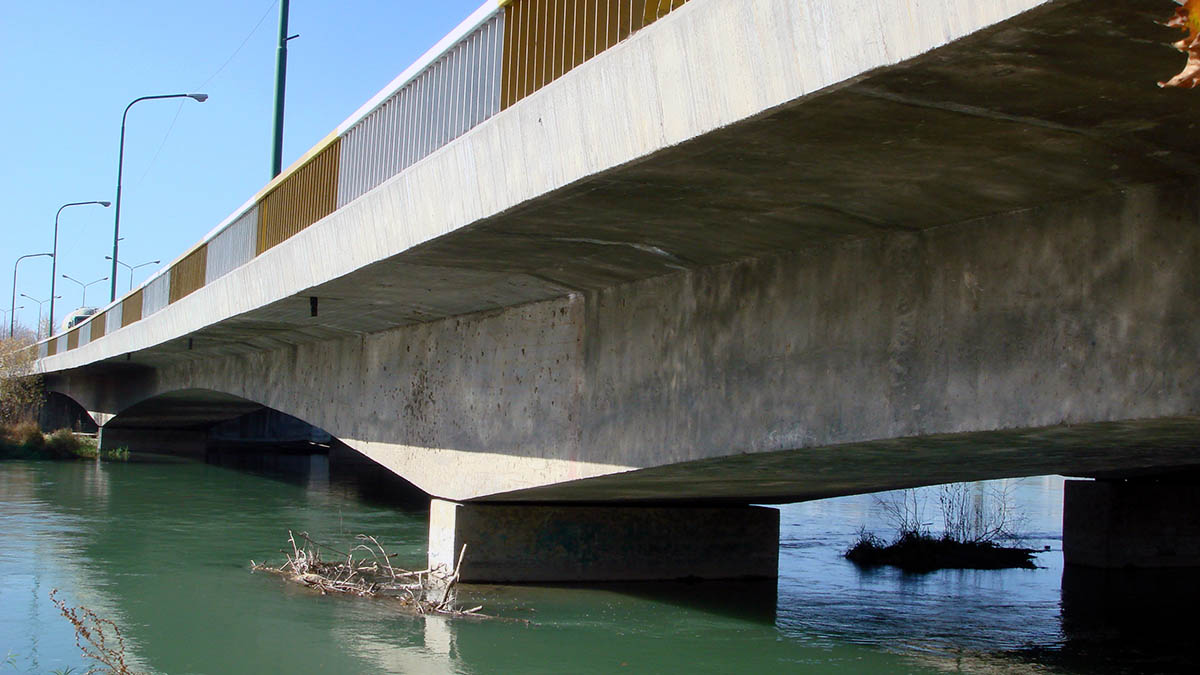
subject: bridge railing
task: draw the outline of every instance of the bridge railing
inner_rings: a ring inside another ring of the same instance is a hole
[[[498,112],[505,11],[495,11],[484,18],[426,68],[408,78],[357,121],[341,132],[341,163],[337,189],[337,206],[341,207],[457,138]]]
[[[100,339],[153,314],[245,264],[388,180],[503,110],[511,106],[682,5],[688,0],[489,0],[335,130],[215,228],[204,239],[136,289],[72,329],[38,344],[38,358],[56,355]]]
[[[508,6],[501,99],[503,109],[508,107],[626,38],[630,35],[683,5],[688,0],[516,0]]]

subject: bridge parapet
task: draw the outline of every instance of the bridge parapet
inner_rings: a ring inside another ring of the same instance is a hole
[[[550,0],[489,0],[397,78],[197,244],[141,286],[77,326],[38,345],[38,358],[61,354],[100,339],[161,310],[311,226],[567,72],[685,4],[686,0],[585,0],[581,3],[563,3]]]

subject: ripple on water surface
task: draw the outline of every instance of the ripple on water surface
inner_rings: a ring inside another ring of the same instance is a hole
[[[1146,662],[1121,658],[1093,637],[1113,628],[1078,619],[1096,612],[1079,603],[1098,582],[1085,580],[1074,615],[1065,614],[1060,538],[1061,479],[1034,479],[1019,483],[1018,499],[1030,512],[1030,546],[1053,548],[1037,558],[1041,570],[945,571],[915,576],[890,569],[860,570],[840,557],[863,525],[886,534],[886,519],[870,496],[783,506],[779,581],[766,584],[635,584],[587,587],[467,586],[461,599],[514,621],[481,622],[409,617],[382,603],[352,598],[314,595],[271,576],[247,572],[250,559],[279,561],[289,528],[344,547],[360,532],[378,535],[402,566],[423,567],[427,514],[368,499],[354,487],[332,481],[317,461],[301,476],[259,475],[198,463],[165,460],[124,464],[0,462],[0,650],[19,671],[40,672],[84,665],[75,647],[73,632],[48,601],[48,590],[59,587],[68,603],[85,605],[121,625],[137,668],[166,673],[336,672],[340,673],[633,672],[903,672],[1022,669],[1033,664],[1066,671],[1139,670]],[[1170,671],[1175,663],[1169,655],[1153,664]]]

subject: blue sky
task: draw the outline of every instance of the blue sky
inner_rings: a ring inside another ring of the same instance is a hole
[[[7,322],[14,262],[20,255],[51,250],[55,211],[69,201],[114,200],[121,113],[132,99],[146,95],[198,91],[212,96],[203,105],[189,99],[141,102],[131,110],[127,129],[122,201],[120,259],[132,265],[157,259],[166,264],[197,241],[268,182],[278,5],[270,0],[211,0],[191,3],[138,0],[98,2],[44,0],[37,3],[6,2],[0,26],[0,117],[8,131],[0,167],[0,194],[5,208],[0,223],[0,316]],[[327,134],[479,6],[483,0],[399,1],[291,0],[289,30],[300,37],[290,42],[283,162],[285,167]],[[83,205],[64,210],[60,219],[58,272],[88,283],[109,274],[114,209]],[[21,261],[16,293],[49,298],[50,258]],[[80,286],[58,279],[57,319],[81,304]],[[18,296],[18,322],[35,325],[38,305]],[[88,287],[88,305],[107,305],[108,282]],[[136,271],[135,285],[159,268],[151,264]],[[128,272],[121,268],[119,293],[129,286]]]

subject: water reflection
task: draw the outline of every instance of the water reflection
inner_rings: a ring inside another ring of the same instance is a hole
[[[1196,616],[1200,603],[1200,583],[1195,569],[1127,570],[1099,570],[1071,566],[1065,569],[1062,578],[1061,618],[1065,644],[1055,659],[1066,664],[1099,662],[1114,663],[1134,661],[1155,672],[1194,672],[1196,659],[1190,647],[1200,623]]]
[[[96,501],[98,506],[102,508],[106,504],[110,489],[107,473],[102,462],[94,461],[84,462],[87,468],[82,472],[84,487],[84,494],[89,498]]]
[[[913,575],[886,568],[861,570],[840,557],[863,526],[885,533],[886,516],[869,496],[781,507],[780,577],[777,583],[620,584],[580,587],[464,586],[459,599],[513,621],[481,622],[404,615],[387,602],[315,595],[272,576],[248,573],[249,559],[278,561],[290,527],[337,545],[362,532],[377,534],[402,567],[424,566],[425,512],[360,497],[372,491],[341,479],[335,466],[307,456],[270,463],[255,458],[255,473],[192,462],[108,464],[11,462],[0,464],[0,524],[7,544],[0,548],[0,657],[16,651],[20,668],[37,672],[81,665],[72,632],[45,598],[49,588],[62,588],[69,598],[121,623],[142,668],[159,672],[412,672],[416,673],[673,671],[706,672],[999,670],[1032,666],[1079,672],[1174,670],[1186,666],[1198,586],[1186,573],[1132,577],[1063,570],[1061,554],[1061,479],[1036,479],[1013,484],[1029,516],[1029,545],[1052,547],[1038,558],[1038,570],[950,571]]]
[[[528,617],[525,612],[536,607],[515,605],[517,597],[538,597],[549,598],[588,594],[624,598],[634,602],[674,608],[680,611],[706,613],[732,620],[767,626],[774,626],[777,614],[778,589],[776,580],[688,581],[634,582],[610,582],[604,583],[508,586],[473,584],[461,586],[460,598],[464,603],[501,601],[502,606],[514,610],[516,617]]]
[[[399,476],[359,454],[338,441],[333,440],[327,444],[312,444],[313,450],[302,452],[278,452],[261,449],[261,444],[232,444],[210,447],[205,456],[205,462],[210,465],[224,467],[302,486],[312,495],[329,495],[339,499],[361,501],[407,509],[428,511],[429,495]]]

